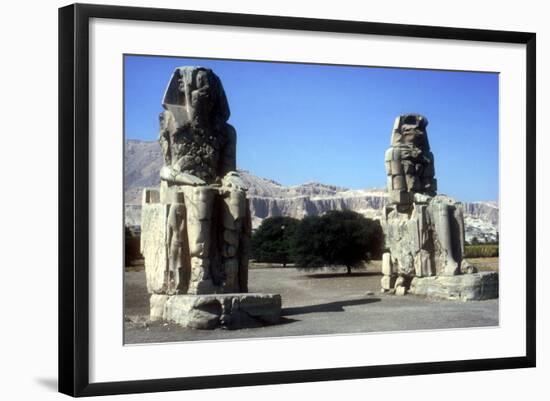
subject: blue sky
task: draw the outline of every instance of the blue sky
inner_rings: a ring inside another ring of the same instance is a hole
[[[388,148],[394,119],[401,114],[413,112],[425,115],[429,119],[428,134],[435,162],[439,191],[463,201],[498,200],[498,73],[487,73],[280,63],[126,55],[125,60],[125,139],[156,140],[158,133],[158,116],[162,109],[162,95],[174,69],[179,66],[198,65],[210,68],[220,77],[227,95],[231,111],[230,123],[237,129],[237,166],[259,176],[273,179],[285,185],[293,185],[314,181],[357,189],[385,186],[384,151]]]

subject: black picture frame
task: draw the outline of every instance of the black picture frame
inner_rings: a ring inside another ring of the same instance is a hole
[[[244,386],[412,375],[534,367],[536,363],[536,200],[535,159],[536,83],[536,34],[532,33],[348,21],[259,15],[97,5],[75,4],[59,9],[59,343],[59,391],[72,396],[86,396]],[[311,31],[476,41],[523,44],[526,48],[526,206],[526,333],[525,356],[517,357],[322,369],[222,375],[95,383],[89,381],[89,224],[89,129],[89,73],[89,22],[91,18],[150,21]]]

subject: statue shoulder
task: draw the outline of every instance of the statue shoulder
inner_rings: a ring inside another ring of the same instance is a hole
[[[168,130],[173,127],[174,127],[175,121],[175,120],[174,116],[172,112],[168,110],[163,110],[159,115],[159,122],[161,130]]]
[[[226,130],[228,137],[236,137],[236,130],[231,124],[227,123],[226,124]]]
[[[235,144],[236,142],[237,136],[235,128],[230,124],[226,123],[224,129],[227,142],[227,144]]]
[[[178,130],[176,121],[174,116],[172,112],[168,110],[165,110],[159,114],[159,124],[160,128],[158,137],[161,141],[163,140],[170,141],[170,137]]]

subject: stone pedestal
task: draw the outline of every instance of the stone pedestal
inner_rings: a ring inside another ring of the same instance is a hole
[[[181,326],[196,329],[214,329],[219,327],[233,329],[256,327],[278,323],[281,315],[281,297],[277,294],[238,293],[233,294],[183,295],[171,295],[153,294],[150,299],[150,314],[151,320],[162,320],[175,323]]]
[[[412,280],[410,288],[410,293],[424,296],[434,299],[457,300],[468,301],[498,298],[499,294],[499,286],[498,273],[494,272],[479,272],[481,273],[464,274],[453,276],[445,276],[417,277]]]

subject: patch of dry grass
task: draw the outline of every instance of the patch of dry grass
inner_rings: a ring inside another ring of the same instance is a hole
[[[498,273],[499,267],[499,257],[491,257],[487,258],[468,258],[467,260],[481,271],[497,271]]]

